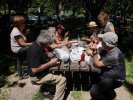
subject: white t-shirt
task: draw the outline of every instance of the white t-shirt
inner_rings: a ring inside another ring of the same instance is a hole
[[[100,41],[96,47],[98,51],[99,54],[103,49],[104,51],[104,49],[101,42]]]
[[[18,53],[18,52],[21,47],[17,41],[16,42],[15,36],[20,35],[22,36],[25,41],[26,41],[26,37],[19,31],[17,27],[14,27],[10,35],[10,37],[11,49],[14,53]]]

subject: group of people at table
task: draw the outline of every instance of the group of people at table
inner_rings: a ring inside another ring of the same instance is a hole
[[[39,35],[35,41],[31,43],[27,43],[26,40],[26,33],[22,32],[25,28],[25,18],[22,16],[16,15],[18,16],[14,16],[13,21],[13,29],[10,35],[11,49],[18,57],[18,58],[23,59],[26,55],[27,59],[28,72],[32,82],[38,84],[48,84],[55,85],[56,89],[55,90],[55,94],[53,98],[53,100],[63,100],[65,92],[66,84],[66,78],[63,76],[56,75],[49,72],[48,69],[53,66],[57,64],[58,60],[55,56],[51,58],[47,55],[46,51],[50,49],[47,48],[52,48],[52,49],[61,47],[73,43],[67,39],[69,38],[67,38],[63,39],[61,32],[64,27],[61,23],[56,27],[58,28],[51,27],[46,30],[41,30]],[[111,100],[116,97],[116,93],[115,93],[114,89],[120,87],[123,83],[125,79],[126,75],[125,70],[125,64],[124,57],[122,53],[118,47],[117,48],[118,37],[115,31],[113,24],[109,21],[109,17],[107,13],[103,12],[101,12],[98,16],[98,21],[102,28],[99,28],[95,21],[90,21],[87,25],[92,33],[91,37],[89,38],[83,37],[80,39],[85,40],[90,42],[86,50],[86,53],[93,58],[93,62],[95,67],[101,69],[101,73],[99,77],[99,81],[91,86],[90,90],[90,94],[92,98],[92,100]],[[20,65],[17,70],[18,70],[18,74],[21,78],[23,77],[22,73],[22,69]],[[68,32],[64,34],[68,36]]]

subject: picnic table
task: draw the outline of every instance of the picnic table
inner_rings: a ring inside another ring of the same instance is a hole
[[[91,81],[90,77],[91,69],[90,65],[86,65],[85,67],[81,67],[79,62],[71,62],[71,61],[65,64],[64,65],[64,61],[60,61],[60,63],[55,66],[51,67],[49,70],[49,71],[55,73],[56,75],[56,72],[61,73],[63,73],[63,77],[64,75],[67,79],[67,87],[68,91],[77,90],[75,91],[79,90],[83,90],[87,91],[85,90],[89,91],[88,90],[91,85]]]
[[[66,53],[62,52],[64,51],[68,51],[69,57],[69,61],[67,63],[62,59],[60,59],[58,64],[57,65],[50,68],[49,67],[49,71],[55,74],[61,73],[61,75],[65,76],[67,79],[67,85],[68,83],[67,87],[71,89],[70,90],[74,88],[72,87],[75,87],[81,90],[82,87],[82,90],[85,90],[89,88],[86,88],[87,85],[87,87],[91,85],[91,78],[92,72],[97,72],[97,69],[99,73],[100,72],[99,69],[95,68],[93,65],[92,59],[91,61],[90,58],[92,58],[87,56],[89,55],[85,55],[85,58],[88,58],[86,59],[85,60],[86,64],[85,66],[81,66],[81,56],[83,52],[84,51],[85,51],[84,47],[83,46],[81,47],[77,45],[73,45],[75,46],[72,46],[68,48],[64,48],[60,55],[61,56]],[[76,52],[79,52],[80,53],[79,56]],[[74,50],[76,49],[81,49],[79,50]],[[76,56],[75,56],[76,54],[78,55]]]
[[[81,66],[80,63],[81,63],[80,59],[81,61],[81,56],[84,51],[86,50],[85,47],[81,46],[83,47],[79,47],[78,45],[74,46],[76,45],[72,46],[68,48],[69,47],[64,47],[63,50],[59,50],[60,52],[60,54],[55,56],[60,56],[59,55],[61,56],[66,53],[68,52],[68,53],[67,57],[69,54],[69,60],[66,64],[64,60],[63,62],[63,59],[60,59],[58,64],[57,65],[50,68],[49,71],[57,71],[64,72],[62,71],[67,72],[89,72],[93,69],[95,69],[93,65],[93,63],[91,59],[91,56],[89,56],[86,54],[84,59],[86,63],[86,64],[85,66]],[[58,53],[57,52],[56,49],[54,52]],[[61,57],[57,57],[59,58]],[[67,52],[64,52],[65,51]]]
[[[67,71],[72,72],[90,72],[90,65],[86,64],[86,66],[82,67],[80,66],[80,62],[73,62],[69,61],[68,63],[63,63],[65,62],[61,60],[60,63],[55,66],[52,67],[48,70],[51,71],[59,71],[64,72],[62,71],[69,72]]]

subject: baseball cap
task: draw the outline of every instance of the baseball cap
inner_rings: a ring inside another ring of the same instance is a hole
[[[98,26],[95,21],[92,21],[88,23],[87,26],[88,27],[94,27]]]
[[[61,24],[60,24],[56,27],[60,29],[65,29],[63,25]]]
[[[118,37],[116,33],[112,32],[107,32],[103,34],[98,34],[98,37],[101,38],[104,43],[106,43],[107,46],[111,47],[115,47],[118,41]]]

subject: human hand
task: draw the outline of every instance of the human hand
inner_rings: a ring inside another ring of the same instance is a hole
[[[67,37],[63,40],[65,41],[68,41],[69,37]]]
[[[91,56],[92,56],[93,52],[90,48],[86,48],[86,53]]]
[[[50,63],[51,66],[56,65],[58,60],[57,58],[51,58]]]
[[[63,45],[68,45],[69,44],[68,40],[64,40],[66,41],[63,41]]]
[[[93,42],[98,44],[99,42],[99,38],[98,37],[94,37],[92,40]]]
[[[69,31],[67,31],[66,33],[65,31],[65,36],[69,35]]]
[[[96,49],[97,44],[92,42],[89,44],[90,49],[94,50],[97,49],[97,47]]]
[[[81,40],[86,40],[86,37],[81,37]]]

